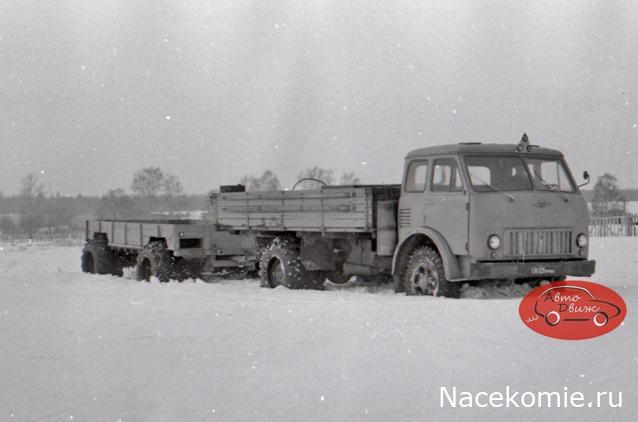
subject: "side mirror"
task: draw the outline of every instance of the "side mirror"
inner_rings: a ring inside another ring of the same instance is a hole
[[[578,185],[579,188],[586,185],[590,182],[590,173],[589,175],[588,171],[584,171],[583,175],[583,179],[585,179],[585,183]]]

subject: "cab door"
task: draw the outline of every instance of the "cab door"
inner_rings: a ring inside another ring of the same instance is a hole
[[[402,239],[414,229],[425,226],[425,193],[428,177],[428,172],[430,161],[426,158],[416,158],[406,163],[406,168],[402,188],[403,190],[399,200],[398,221],[398,226],[399,238]]]
[[[432,160],[428,186],[425,194],[424,207],[425,225],[440,233],[446,240],[454,255],[464,255],[468,254],[469,195],[456,157],[443,157]]]

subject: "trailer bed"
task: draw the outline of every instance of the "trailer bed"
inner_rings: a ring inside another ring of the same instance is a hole
[[[202,220],[159,220],[150,219],[146,220],[128,220],[124,221],[108,220],[86,220],[85,234],[86,240],[93,238],[95,233],[101,233],[106,235],[109,246],[116,248],[141,249],[152,239],[161,238],[165,239],[169,247],[174,250],[185,249],[201,249],[203,240],[207,232],[206,222]]]

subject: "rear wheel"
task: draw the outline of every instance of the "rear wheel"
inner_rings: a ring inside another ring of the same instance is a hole
[[[260,255],[259,273],[260,279],[260,286],[273,288],[282,285],[291,289],[299,289],[303,288],[318,289],[322,289],[325,278],[325,272],[321,271],[307,271],[301,261],[299,247],[293,239],[287,238],[275,238],[264,249]]]
[[[160,282],[168,282],[171,278],[175,276],[174,271],[174,260],[170,252],[167,248],[164,242],[155,241],[150,243],[137,255],[136,274],[137,280],[149,281],[153,275],[158,278]]]
[[[407,295],[426,295],[441,296],[457,298],[460,296],[460,288],[459,284],[447,281],[445,275],[442,259],[436,250],[429,246],[423,246],[414,250],[410,256],[403,277],[404,288]]]
[[[118,276],[123,276],[122,266],[118,257],[114,251],[109,247],[106,241],[93,239],[88,241],[87,241],[83,249],[81,260],[81,268],[83,272],[97,274],[110,274]]]

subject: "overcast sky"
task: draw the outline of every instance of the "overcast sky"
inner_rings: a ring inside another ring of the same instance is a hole
[[[20,178],[30,172],[38,173],[52,193],[97,195],[117,186],[129,190],[133,171],[153,164],[179,176],[189,193],[202,193],[221,184],[237,183],[242,175],[273,169],[288,186],[300,170],[316,164],[339,171],[354,171],[366,183],[398,183],[404,155],[411,149],[429,145],[467,141],[517,143],[525,130],[533,143],[563,150],[578,178],[585,168],[595,177],[607,171],[617,174],[622,186],[638,188],[638,3],[634,1],[434,1],[422,0],[236,1],[172,0],[70,1],[0,0],[0,192],[17,193]]]

